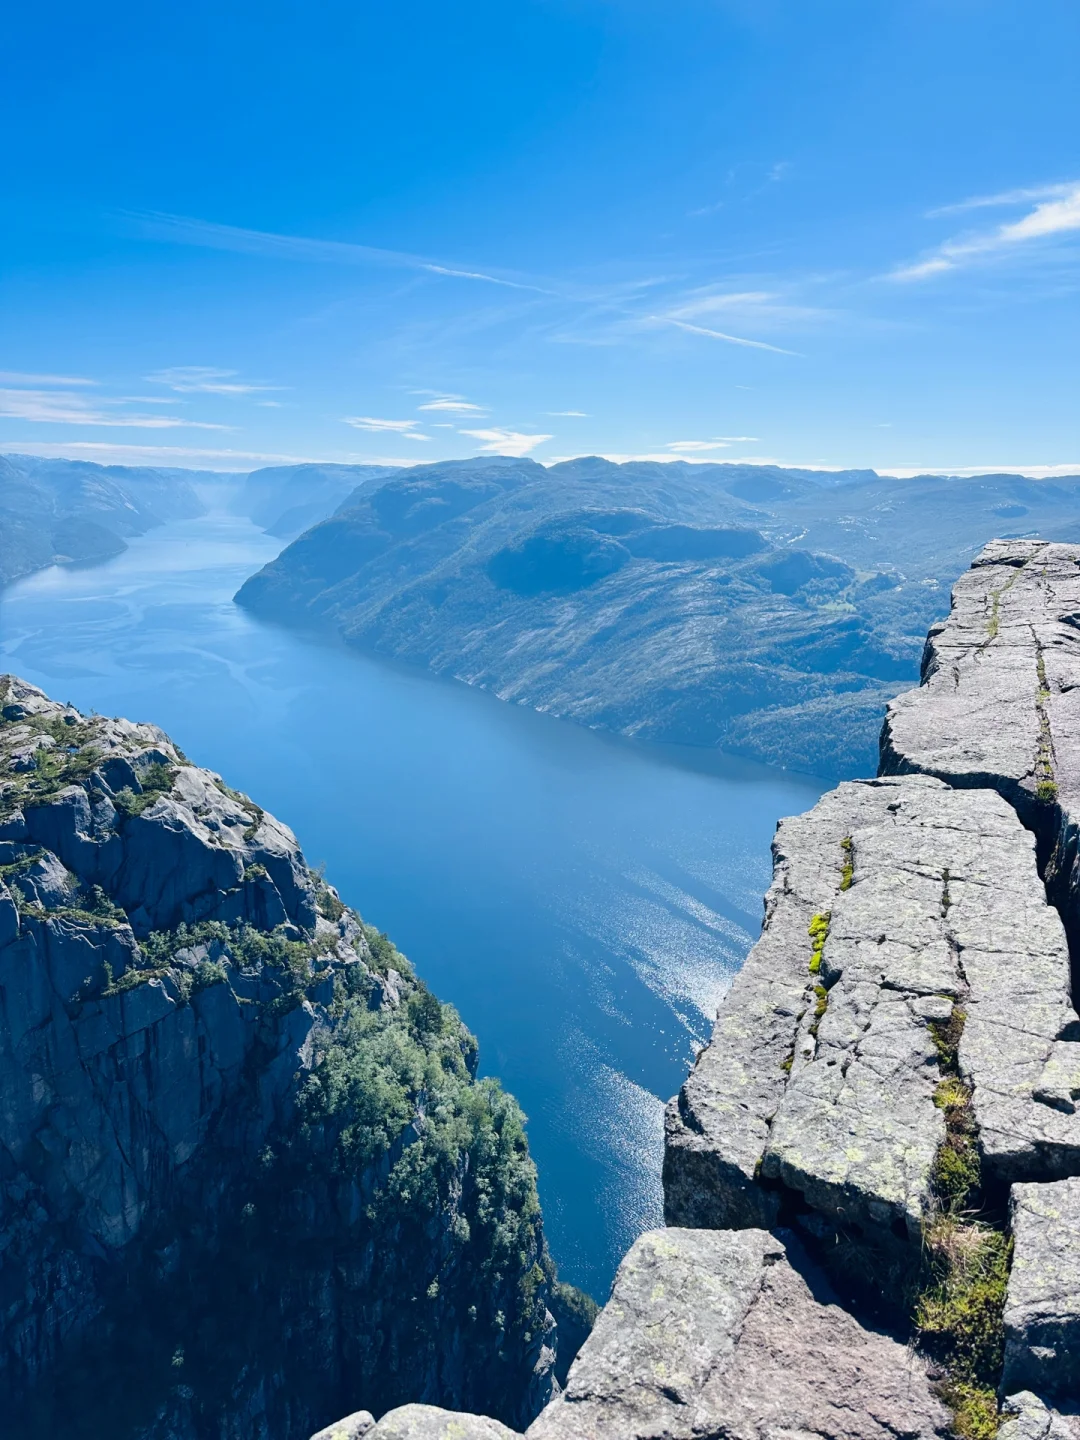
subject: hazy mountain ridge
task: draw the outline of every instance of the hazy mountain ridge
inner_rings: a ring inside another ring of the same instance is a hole
[[[1061,539],[1080,538],[1080,476],[1048,483],[1007,475],[899,480],[866,472],[803,472],[775,467],[608,462],[592,456],[547,468],[524,459],[416,467],[355,491],[330,519],[310,529],[241,589],[237,601],[259,615],[292,624],[331,626],[349,641],[492,690],[501,697],[595,726],[653,740],[714,746],[820,774],[847,774],[874,766],[883,701],[916,678],[926,626],[947,607],[947,583],[1004,521]]]
[[[397,467],[381,465],[325,465],[305,463],[287,466],[264,467],[244,477],[230,505],[233,513],[246,515],[268,533],[289,540],[328,516],[352,494],[397,473]]]
[[[205,509],[189,479],[177,473],[142,467],[101,466],[90,462],[42,459],[20,455],[4,455],[0,457],[0,586],[53,563],[92,563],[110,558],[126,549],[126,540],[169,520],[196,517]]]

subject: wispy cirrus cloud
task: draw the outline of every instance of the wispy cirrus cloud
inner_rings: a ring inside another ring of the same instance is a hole
[[[417,406],[419,411],[428,412],[435,412],[465,415],[478,415],[487,413],[485,408],[476,404],[468,402],[459,397],[451,396],[444,396]]]
[[[1040,191],[1045,197],[1021,219],[1002,224],[988,231],[961,236],[947,241],[922,260],[902,266],[892,271],[888,278],[900,282],[918,281],[955,270],[980,259],[1012,253],[1029,244],[1080,231],[1080,180],[1064,185],[1044,188]],[[981,208],[992,205],[1005,205],[1032,198],[1021,191],[994,197],[979,197],[975,202],[961,202],[967,208]]]
[[[344,423],[363,431],[378,433],[394,433],[416,441],[430,441],[430,437],[416,429],[420,422],[411,419],[403,420],[384,419],[373,417],[343,417]]]
[[[762,341],[736,335],[693,323],[679,318],[674,314],[656,315],[647,317],[650,322],[669,325],[690,333],[697,334],[738,346],[756,349],[789,356],[798,356],[798,352]]]
[[[175,366],[156,371],[145,377],[148,382],[161,384],[180,394],[210,394],[222,396],[240,396],[276,390],[284,387],[249,383],[238,379],[236,371],[202,366]]]
[[[665,448],[677,456],[688,455],[726,448],[735,443],[758,443],[757,437],[740,436],[736,437],[715,437],[710,440],[681,440],[667,443]]]
[[[126,413],[118,407],[124,404],[123,400],[110,401],[61,390],[1,388],[0,393],[0,416],[37,423],[122,428],[165,429],[186,428],[223,431],[233,428],[225,425],[194,421],[175,415],[145,415]]]
[[[540,445],[554,437],[546,434],[528,434],[501,428],[487,428],[483,429],[463,429],[460,433],[483,442],[478,448],[483,453],[500,454],[517,457],[524,457]]]
[[[984,196],[977,196],[935,208],[927,212],[927,217],[931,218],[985,208],[1000,208],[1031,201],[1041,201],[1066,196],[1074,187],[1068,182],[1048,185],[1015,189]]]
[[[175,244],[283,259],[350,265],[373,265],[413,270],[449,278],[455,278],[543,294],[549,292],[542,286],[525,279],[379,247],[263,231],[159,212],[125,212],[120,218],[143,238]]]
[[[544,412],[549,418],[590,418],[588,412],[584,412],[577,410],[566,410],[557,412]]]
[[[0,384],[9,384],[21,386],[38,386],[89,387],[96,386],[98,382],[89,378],[47,374],[36,374],[8,371],[0,371]]]

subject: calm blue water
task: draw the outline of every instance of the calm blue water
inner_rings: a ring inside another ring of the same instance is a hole
[[[526,1108],[551,1247],[564,1276],[605,1299],[614,1268],[637,1233],[660,1221],[661,1104],[677,1089],[720,998],[758,931],[775,819],[810,807],[822,789],[812,780],[737,762],[710,764],[710,756],[630,745],[498,701],[482,693],[255,622],[231,603],[239,583],[281,548],[243,519],[214,515],[155,531],[104,567],[46,571],[0,594],[0,669],[13,670],[63,701],[162,724],[192,758],[219,771],[295,829],[311,862],[322,862],[345,899],[391,936],[441,998],[453,1002],[481,1041],[482,1072],[499,1075]]]

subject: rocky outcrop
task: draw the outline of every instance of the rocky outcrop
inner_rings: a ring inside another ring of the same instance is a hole
[[[619,1269],[610,1300],[570,1374],[568,1386],[527,1431],[529,1440],[691,1440],[695,1437],[731,1435],[760,1440],[782,1433],[811,1434],[834,1440],[888,1440],[898,1434],[922,1440],[947,1433],[949,1414],[931,1393],[925,1367],[894,1339],[861,1326],[839,1305],[820,1271],[809,1262],[796,1241],[760,1230],[722,1231],[673,1228],[639,1238]]]
[[[890,703],[881,739],[881,772],[933,774],[960,788],[994,788],[1012,804],[1023,822],[1039,836],[1048,890],[1072,933],[1080,920],[1080,873],[1076,854],[1080,790],[1080,547],[1033,541],[998,541],[987,546],[954,588],[950,615],[931,628],[924,652],[921,686]]]
[[[9,675],[0,684],[0,1382],[8,1435],[81,1434],[151,1440],[235,1440],[303,1434],[359,1402],[380,1411],[407,1400],[437,1400],[526,1422],[554,1391],[556,1328],[545,1302],[554,1285],[519,1111],[492,1081],[475,1081],[476,1044],[455,1015],[420,984],[404,959],[307,867],[292,832],[210,772],[194,767],[157,727],[77,714]]]
[[[997,1440],[1080,1440],[1080,1414],[1064,1414],[1046,1404],[1030,1390],[1011,1395],[1004,1403],[1002,1423]]]
[[[933,779],[913,777],[843,784],[805,816],[781,822],[774,847],[776,874],[766,902],[765,929],[721,1009],[714,1036],[670,1110],[664,1173],[668,1223],[733,1226],[801,1217],[821,1235],[824,1223],[882,1244],[900,1241],[917,1264],[937,1153],[946,1136],[940,1103],[942,1032],[960,1012],[959,1073],[970,1087],[987,1175],[997,1181],[1065,1174],[1080,1166],[1080,1118],[1068,1096],[1077,1043],[1060,1038],[1080,1029],[1070,1001],[1068,948],[1058,914],[1044,899],[1032,840],[1009,805],[991,791],[956,791]]]
[[[515,1440],[515,1433],[497,1421],[484,1416],[449,1412],[435,1407],[414,1404],[398,1408],[384,1416],[369,1434],[369,1440]]]

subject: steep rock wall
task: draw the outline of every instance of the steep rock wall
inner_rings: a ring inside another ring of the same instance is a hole
[[[476,1041],[414,977],[405,960],[308,868],[292,833],[212,773],[193,766],[157,727],[81,715],[11,676],[0,677],[0,1385],[7,1435],[201,1440],[303,1436],[345,1409],[420,1400],[485,1409],[521,1425],[554,1393],[556,1328],[547,1303],[555,1286],[519,1111],[492,1081],[475,1081]]]

